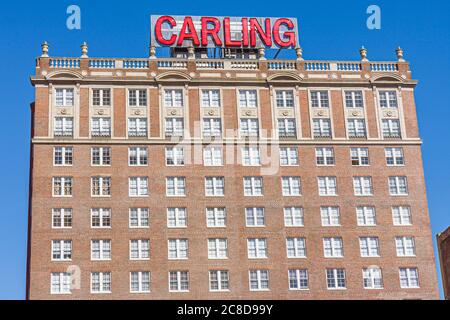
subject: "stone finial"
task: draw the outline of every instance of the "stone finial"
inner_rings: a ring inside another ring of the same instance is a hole
[[[188,59],[195,59],[195,50],[193,46],[189,46],[188,49]]]
[[[261,47],[263,48],[259,48],[258,51],[259,56],[259,60],[266,60],[265,53],[265,48]]]
[[[304,60],[302,54],[303,56],[303,49],[301,47],[297,47],[295,50],[296,52],[297,60],[301,61]]]
[[[403,57],[404,56],[404,52],[402,48],[400,47],[399,46],[396,50],[396,52],[397,58],[399,62],[403,62],[405,61]]]
[[[152,59],[156,59],[156,47],[153,45],[151,45],[150,48],[150,57],[148,58]]]
[[[49,57],[48,53],[49,51],[49,43],[48,45],[47,41],[45,41],[41,44],[42,52],[41,57]]]
[[[361,61],[368,61],[367,56],[367,52],[368,52],[366,48],[363,45],[360,50],[359,50],[361,58]]]
[[[88,44],[86,42],[82,42],[84,43],[79,47],[81,47],[82,53],[81,58],[88,58]]]

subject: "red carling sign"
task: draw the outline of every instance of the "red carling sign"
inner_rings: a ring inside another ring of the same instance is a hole
[[[196,16],[175,16],[165,15],[163,16],[151,16],[151,45],[161,47],[165,46],[172,47],[186,47],[190,46],[197,47],[249,48],[295,48],[297,45],[297,36],[298,32],[297,21],[295,18],[268,18],[246,17],[226,17]]]

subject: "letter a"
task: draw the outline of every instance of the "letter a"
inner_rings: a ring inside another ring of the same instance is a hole
[[[73,29],[80,30],[81,28],[81,11],[79,6],[75,5],[70,5],[67,9],[66,13],[71,15],[67,18],[66,23],[66,25],[69,30],[75,30]]]
[[[370,5],[367,9],[366,14],[372,14],[368,17],[367,22],[367,28],[370,30],[378,29],[377,30],[381,29],[381,10],[379,6],[375,5]]]

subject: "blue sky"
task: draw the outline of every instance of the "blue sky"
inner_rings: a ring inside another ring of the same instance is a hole
[[[299,18],[300,40],[306,59],[359,60],[358,50],[363,44],[368,50],[368,58],[374,60],[395,60],[395,48],[400,44],[405,51],[405,58],[411,62],[414,77],[420,81],[416,91],[416,99],[421,135],[424,141],[423,151],[433,235],[450,226],[450,211],[448,205],[450,194],[450,172],[445,161],[450,158],[448,122],[450,118],[450,85],[449,81],[450,63],[449,45],[450,33],[450,2],[445,0],[421,1],[365,1],[361,0],[317,1],[288,0],[271,2],[258,0],[236,1],[132,1],[48,1],[6,1],[1,3],[0,24],[1,45],[0,56],[2,77],[0,83],[2,105],[0,109],[0,131],[3,154],[0,161],[0,299],[22,299],[25,295],[25,280],[26,260],[30,115],[29,105],[33,100],[33,90],[28,78],[34,71],[34,58],[40,54],[40,44],[44,39],[50,43],[50,56],[80,56],[80,43],[87,41],[90,45],[89,55],[96,57],[146,57],[148,53],[150,14],[165,14],[260,16],[290,16]],[[66,8],[73,3],[81,6],[82,30],[71,31],[66,28]],[[366,8],[372,4],[380,5],[382,22],[381,30],[369,30],[366,26]]]

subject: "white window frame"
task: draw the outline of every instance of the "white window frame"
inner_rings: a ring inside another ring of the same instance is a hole
[[[345,107],[348,108],[364,108],[364,95],[362,90],[346,90],[344,91],[344,95]],[[357,93],[359,95],[360,93],[360,97],[357,97]],[[360,105],[359,105],[358,100],[360,100]],[[351,105],[348,104],[350,103]]]
[[[91,242],[91,261],[111,261],[112,257],[112,241],[109,239],[92,239]],[[94,242],[98,242],[99,248],[99,258],[94,258]],[[105,247],[103,247],[109,243],[109,255],[110,256],[105,258],[105,252],[108,252],[107,250],[105,251]]]
[[[290,89],[284,89],[280,90],[275,90],[275,104],[277,108],[295,108],[296,105],[295,100],[295,94],[294,90]],[[288,94],[290,94],[293,96],[290,98],[288,98]],[[279,94],[281,94],[281,97],[279,97]],[[281,101],[281,106],[280,104]]]
[[[270,285],[269,270],[249,270],[249,290],[252,291],[270,291]],[[252,288],[252,274],[254,274],[255,272],[256,278],[257,288]],[[263,281],[267,281],[267,288],[263,287],[262,288]],[[267,280],[262,278],[262,274],[264,274],[267,276]]]
[[[174,229],[187,228],[188,224],[188,217],[187,208],[183,207],[170,207],[166,209],[167,215],[167,227],[170,229]],[[171,220],[173,220],[174,220],[175,224],[171,226]],[[171,218],[172,213],[174,218],[174,219]]]
[[[370,164],[369,149],[365,147],[356,147],[354,148],[350,148],[350,154],[351,162],[352,166],[370,166]],[[365,158],[367,158],[367,163],[365,163]]]
[[[354,195],[357,196],[373,196],[374,193],[372,181],[372,177],[368,176],[354,176],[353,179],[353,183]],[[369,191],[371,192],[366,192],[369,187]],[[358,184],[360,185],[358,187],[357,183]],[[367,183],[369,184],[367,187]],[[360,190],[357,189],[360,188]]]
[[[405,166],[405,161],[404,152],[402,147],[386,147],[385,150],[386,165],[389,166]],[[392,163],[389,163],[389,162],[392,157]]]
[[[148,119],[145,117],[129,117],[128,120],[128,124],[127,133],[128,137],[139,137],[143,138],[148,137],[149,128],[148,123]]]
[[[390,176],[388,178],[389,194],[392,196],[407,196],[409,193],[408,183],[407,178],[406,176]],[[403,184],[405,189],[406,189],[403,193],[400,186]],[[395,188],[395,192],[393,192],[392,188]],[[404,180],[404,183],[401,181]],[[393,182],[394,183],[396,184],[394,186]]]
[[[185,238],[170,238],[172,239],[168,239],[168,260],[188,260],[189,258],[189,240]],[[175,245],[175,251],[176,255],[175,257],[171,257],[171,250],[170,244],[172,243],[176,244]],[[183,243],[185,246],[185,250],[179,246]]]
[[[149,195],[149,190],[148,177],[129,177],[129,188],[128,186],[129,192],[129,197],[134,197],[132,198],[139,197],[148,197]],[[136,194],[134,195],[132,194],[131,190],[131,181],[135,179],[136,181]],[[146,188],[147,192],[145,194],[145,190]],[[143,184],[141,187],[141,183]],[[146,185],[145,186],[145,187],[142,186]]]
[[[283,209],[284,217],[284,221],[285,227],[304,227],[304,211],[302,207],[296,206],[292,206],[288,207],[284,207]],[[297,211],[300,212],[300,216],[296,217],[293,213]],[[300,220],[300,224],[295,224],[295,220]],[[286,223],[289,218],[290,224]]]
[[[329,118],[313,118],[312,120],[313,124],[312,128],[313,132],[313,138],[332,138],[333,136],[331,119]]]
[[[342,237],[324,237],[323,240],[324,257],[327,258],[343,258],[344,256],[344,246]],[[330,250],[330,254],[326,253],[328,248]],[[329,246],[326,244],[329,243]]]
[[[333,147],[316,147],[315,150],[316,165],[319,166],[335,166],[336,161]],[[319,163],[318,159],[322,159],[324,163],[322,164]]]
[[[247,241],[247,253],[248,259],[267,259],[268,257],[268,243],[267,238],[248,238]],[[251,255],[251,243],[254,243],[255,256]]]
[[[52,272],[50,275],[50,294],[53,295],[71,295],[72,293],[72,274],[67,272]],[[54,278],[58,278],[57,284],[58,286],[58,291],[54,291]]]
[[[149,271],[133,271],[131,272],[130,273],[130,293],[135,294],[146,293],[150,293],[151,291],[151,272]],[[143,280],[143,276],[144,274],[148,274],[148,290],[144,290],[143,287]],[[138,290],[133,290],[133,275],[137,275],[137,280]]]
[[[224,207],[207,207],[205,211],[206,211],[206,223],[208,228],[226,228],[227,222],[227,215],[226,208]],[[218,218],[218,214],[219,212],[223,212],[223,217],[224,222],[223,225],[219,225],[218,221],[219,223],[222,219]],[[209,223],[212,220],[214,220],[214,224]],[[212,219],[210,214],[212,211]]]
[[[168,283],[169,285],[169,292],[189,292],[190,285],[189,276],[189,271],[183,271],[169,271]],[[171,289],[171,280],[170,276],[172,273],[176,273],[177,289]],[[188,289],[181,289],[182,280],[181,278],[182,274],[186,274],[187,278],[187,285]]]
[[[280,147],[279,150],[280,162],[280,166],[299,166],[299,159],[298,148],[296,147]]]
[[[112,160],[112,148],[110,147],[92,147],[91,150],[91,166],[99,167],[102,166],[111,166]],[[94,163],[94,152],[98,151],[99,156],[98,154],[99,163],[97,164]],[[105,159],[109,159],[106,162]]]
[[[321,225],[324,227],[334,227],[341,226],[341,221],[340,210],[339,206],[321,206],[320,209],[321,221]]]
[[[259,137],[260,128],[259,127],[259,123],[257,118],[240,118],[239,121],[239,136],[240,138],[249,137]],[[245,123],[245,126],[243,126],[243,123]]]
[[[138,88],[129,88],[127,91],[127,102],[128,106],[132,108],[147,107],[148,105],[148,94],[146,89]],[[131,101],[131,92],[134,92],[136,101],[136,104],[132,104]],[[145,99],[145,103],[141,103],[143,99]],[[141,93],[143,93],[143,98],[142,100]]]
[[[218,138],[222,136],[222,123],[221,118],[213,117],[204,117],[201,122],[202,128],[202,137],[207,138],[214,137]]]
[[[397,257],[416,257],[416,244],[415,237],[411,236],[397,236],[395,237],[395,241],[396,253]]]
[[[317,176],[318,190],[319,196],[336,196],[338,195],[337,188],[337,177],[333,176],[319,176],[318,178]]]
[[[264,196],[264,181],[263,177],[259,176],[247,176],[243,178],[244,197],[260,197]],[[261,187],[260,194],[258,191],[259,189],[256,184],[257,180],[258,181],[260,182]],[[246,183],[250,184],[249,185],[249,188],[247,188]]]
[[[259,104],[258,90],[254,89],[239,89],[238,92],[238,99],[239,107],[242,108],[258,108]],[[245,99],[240,99],[242,98],[242,94],[245,94]],[[250,96],[250,94],[254,95],[254,99]],[[254,100],[254,104],[249,102],[253,101]],[[244,103],[243,105],[243,101],[245,101]]]
[[[95,116],[96,117],[91,117],[90,126],[90,133],[91,137],[111,137],[112,133],[112,124],[111,117],[107,117]]]
[[[138,166],[148,166],[149,163],[148,158],[149,158],[148,153],[148,148],[146,147],[129,147],[128,150],[128,165],[133,167]],[[135,153],[136,160],[136,164],[133,164],[131,160],[132,158],[132,153]]]
[[[283,176],[282,178],[281,176],[282,191],[282,195],[285,197],[298,197],[302,196],[302,188],[301,177],[299,176]],[[297,195],[294,192],[294,187],[293,183],[294,181],[298,181],[299,190]],[[287,180],[289,192],[286,192],[285,184]]]
[[[164,107],[169,108],[183,108],[185,104],[184,101],[185,100],[184,95],[184,90],[181,88],[165,88],[164,90],[162,100],[163,98],[163,103]],[[181,104],[177,99],[177,94],[180,94],[181,100]],[[170,101],[168,104],[168,95],[170,95]]]
[[[265,208],[263,207],[246,207],[245,210],[245,215],[246,227],[256,228],[265,227],[266,225]],[[262,211],[262,215],[263,223],[261,224],[258,223],[259,217],[258,219],[258,214],[261,213]],[[254,222],[253,224],[249,224],[249,218]]]
[[[223,148],[219,146],[208,146],[203,148],[203,165],[206,166],[223,166]]]
[[[129,228],[132,229],[148,229],[150,226],[150,215],[149,208],[133,207],[129,209]],[[132,217],[133,211],[136,213],[137,217],[137,225],[135,226],[132,225]],[[143,224],[143,220],[147,221],[147,225]]]
[[[93,176],[95,177],[91,177],[91,197],[97,197],[95,198],[102,197],[111,197],[112,179],[111,177],[107,176]],[[94,194],[94,180],[98,178],[98,184],[99,194]]]
[[[392,206],[391,209],[393,220],[393,225],[396,226],[411,226],[413,223],[412,219],[412,215],[410,206]],[[404,212],[407,212],[407,219],[405,219],[405,215]]]
[[[213,108],[220,108],[221,106],[221,94],[220,89],[202,89],[201,92],[201,105],[202,107]],[[214,94],[217,94],[217,99],[214,98]],[[205,94],[207,95],[207,99],[205,99]]]
[[[107,294],[112,293],[112,273],[110,272],[91,272],[90,281],[90,290],[91,294]],[[99,278],[99,291],[94,291],[93,288],[93,278],[94,274],[98,274]],[[109,275],[109,290],[105,289],[105,285],[107,284],[105,278],[106,275]]]
[[[227,270],[210,270],[209,273],[209,291],[212,292],[229,292],[230,290],[230,280],[229,271]],[[217,284],[217,289],[213,289],[212,286],[212,274],[216,274]],[[223,288],[222,282],[225,280],[221,277],[225,274],[227,284],[227,288]]]
[[[166,196],[169,197],[185,197],[186,195],[186,179],[185,177],[181,177],[177,176],[179,177],[166,177]],[[169,186],[169,184],[171,180],[173,184],[173,194]]]
[[[331,269],[327,269],[325,270],[326,276],[327,290],[345,290],[347,289],[347,285],[346,272],[344,268],[335,268]],[[328,276],[330,271],[334,272],[333,273],[334,286],[332,287],[329,286],[329,280],[331,280]],[[339,279],[343,280],[344,282],[344,286],[339,286]],[[342,277],[338,278],[338,273],[341,272],[343,276],[343,279]]]
[[[72,197],[73,195],[73,177],[61,176],[54,176],[56,177],[52,177],[52,196],[55,197],[61,198],[68,197]],[[55,185],[56,179],[60,179],[61,187],[61,193],[59,194],[55,194]],[[70,188],[70,192],[65,193],[66,188]],[[67,187],[66,186],[67,183]]]
[[[53,133],[54,137],[73,137],[74,133],[74,117],[68,116],[58,116],[54,118],[54,122]],[[60,126],[59,126],[58,122],[60,122]],[[56,130],[60,128],[60,131]]]
[[[91,228],[94,229],[103,229],[107,228],[108,229],[112,228],[112,212],[110,208],[91,208],[90,213],[91,211]],[[100,222],[100,226],[93,226],[93,222],[94,212],[95,212],[98,211],[98,217]],[[109,217],[109,225],[105,225],[104,220]]]
[[[148,239],[133,239],[129,241],[129,260],[132,261],[143,261],[150,260],[150,240]],[[132,257],[132,245],[137,242],[137,249],[138,257]],[[145,243],[147,243],[147,250],[145,250]],[[146,258],[145,254],[146,255],[148,256]]]
[[[59,240],[51,240],[51,261],[58,262],[72,261],[73,253],[73,241],[69,239],[61,239],[63,240],[57,239]],[[68,246],[68,253],[69,257],[65,259],[67,244]],[[59,250],[56,251],[56,243],[59,247]],[[55,253],[57,253],[59,257],[55,257]]]
[[[205,177],[205,196],[208,197],[224,197],[225,195],[225,178],[222,176],[207,176],[209,177]],[[208,195],[208,190],[207,185],[208,181],[212,181],[212,193]],[[222,185],[223,187],[218,186],[217,183],[218,181],[222,181]],[[218,191],[222,190],[223,192],[219,195]]]
[[[74,88],[66,87],[56,87],[54,93],[54,97],[55,97],[54,101],[54,105],[57,107],[73,107],[75,104],[75,92]],[[62,92],[62,104],[58,104],[58,92]],[[70,91],[72,95],[71,101],[72,99],[72,103],[68,103],[69,99],[68,94]]]
[[[362,272],[363,276],[363,285],[364,289],[371,290],[380,290],[384,288],[383,281],[382,269],[380,268],[374,267],[370,267],[368,268],[363,268]]]
[[[288,272],[288,276],[289,290],[292,291],[300,291],[309,290],[309,277],[308,270],[306,269],[289,269]],[[292,281],[294,281],[294,279],[296,283],[296,287],[294,289],[291,285]],[[302,285],[302,281],[306,281],[306,286]],[[292,278],[291,275],[293,273],[295,274],[295,278]]]
[[[68,167],[73,166],[73,147],[71,146],[57,146],[53,148],[53,164],[54,166],[63,167]],[[61,164],[57,164],[56,162],[57,156],[56,157],[57,151],[58,150],[61,155]]]
[[[225,238],[210,238],[207,240],[208,250],[208,259],[211,260],[223,260],[228,259],[228,240]]]
[[[112,105],[112,90],[109,88],[92,88],[92,98],[91,103],[93,107],[111,107]],[[95,104],[95,100],[96,90],[98,93],[99,104]],[[106,101],[107,102],[109,99],[109,103],[110,104],[104,102]],[[104,93],[108,92],[108,94]]]
[[[165,147],[165,152],[166,166],[171,166],[175,167],[176,166],[185,166],[185,149],[182,147]],[[173,163],[174,164],[169,164],[167,160],[172,159]]]
[[[420,288],[420,278],[418,268],[414,267],[407,267],[405,268],[401,268],[399,269],[399,273],[400,287],[404,289],[413,289]],[[402,273],[406,273],[406,278],[404,278],[403,279],[406,279],[407,283],[407,285],[406,286],[402,284],[402,278]],[[411,284],[413,277],[413,273],[415,273],[417,285],[413,285]]]
[[[287,238],[286,239],[286,246],[287,258],[290,259],[307,258],[307,253],[306,238],[302,237],[289,237]],[[290,249],[294,251],[294,255],[290,255]],[[290,243],[292,243],[293,247],[290,246]]]
[[[378,93],[379,103],[379,107],[382,108],[394,108],[394,109],[398,108],[398,95],[396,90],[379,90]],[[389,95],[393,93],[394,95],[394,99]],[[381,102],[385,100],[385,104]],[[384,98],[381,97],[384,96]]]
[[[311,90],[310,93],[310,100],[309,98],[311,108],[330,108],[330,99],[328,90]],[[317,101],[317,104],[314,102]]]
[[[52,208],[52,229],[72,229],[73,223],[73,209],[71,208]],[[59,225],[55,225],[55,220],[56,216],[59,216],[60,223]],[[68,217],[69,220],[70,218],[70,226],[65,226],[66,217]]]
[[[255,147],[253,146],[251,147],[241,147],[241,160],[242,166],[261,166],[261,158],[260,151],[259,147]]]
[[[380,257],[380,242],[378,237],[369,236],[367,237],[359,237],[360,252],[360,256],[365,258],[374,257]]]
[[[357,224],[359,226],[365,226],[363,227],[372,226],[376,226],[377,224],[376,210],[375,207],[371,206],[357,206],[356,208]],[[373,223],[369,223],[370,220],[373,220]],[[369,216],[373,214],[373,217]]]

